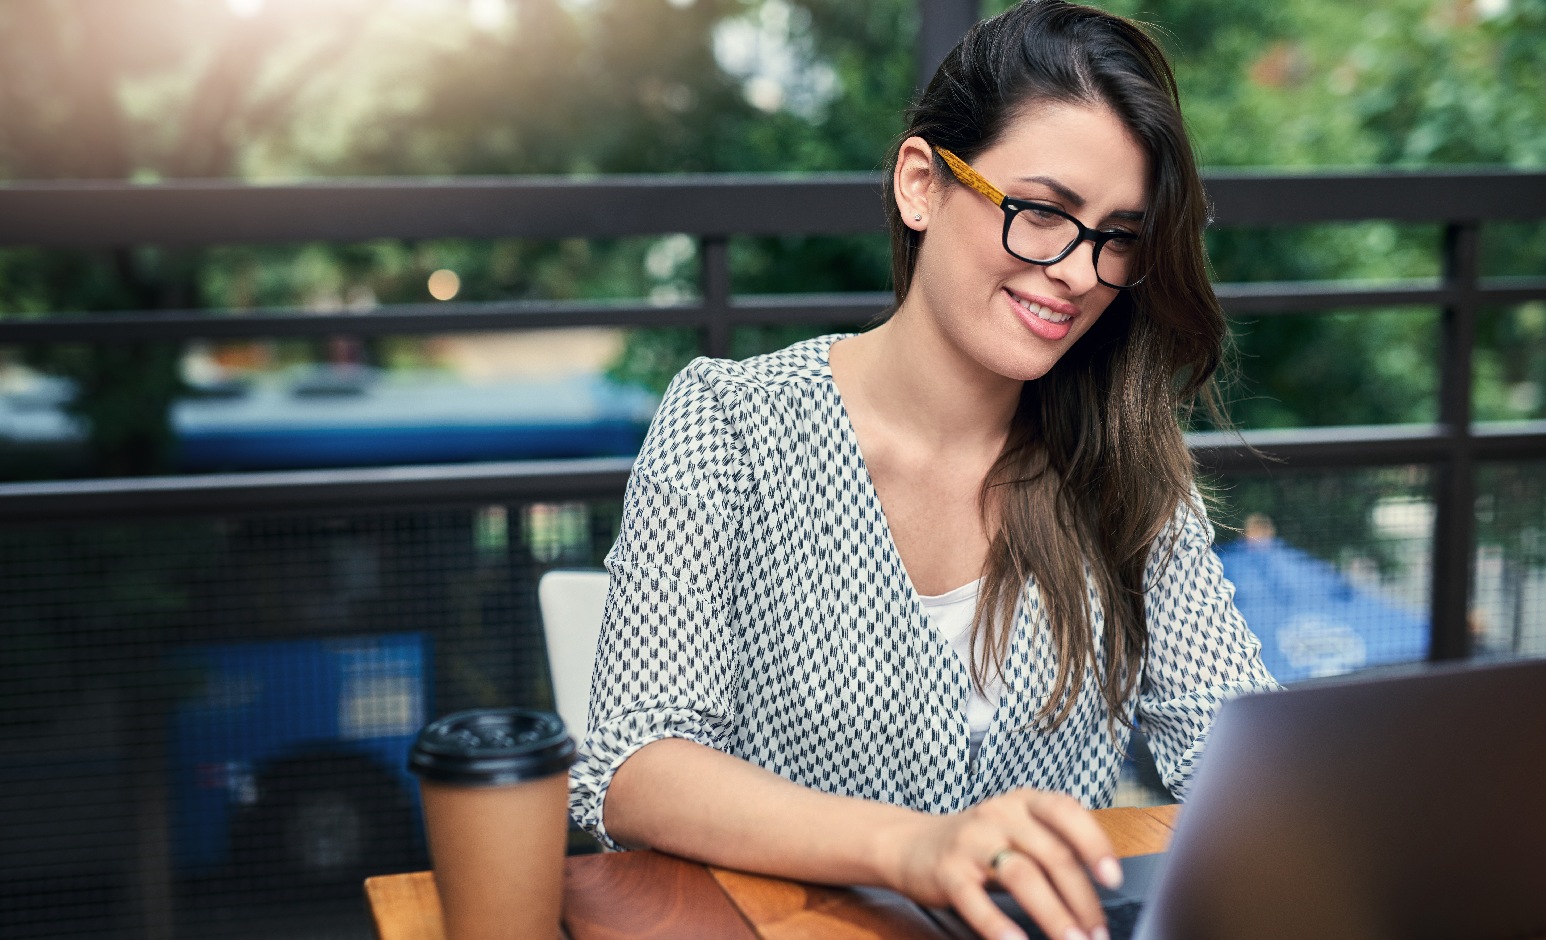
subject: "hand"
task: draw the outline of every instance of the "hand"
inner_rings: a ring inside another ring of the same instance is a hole
[[[1109,888],[1121,883],[1121,870],[1110,842],[1088,811],[1067,795],[1022,789],[988,800],[956,815],[918,817],[910,831],[898,832],[900,841],[894,846],[891,886],[920,903],[933,906],[951,905],[982,936],[991,940],[1024,940],[1024,933],[990,900],[985,887],[995,881],[1009,892],[1052,940],[1105,940],[1107,934],[1104,915],[1087,872],[1093,873]]]

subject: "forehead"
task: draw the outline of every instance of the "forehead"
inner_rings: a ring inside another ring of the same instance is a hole
[[[1010,196],[1045,195],[1045,187],[1021,181],[1033,177],[1049,177],[1083,197],[1091,215],[1147,207],[1149,162],[1146,152],[1119,117],[1106,107],[1064,103],[1043,103],[1028,108],[1011,118],[999,140],[972,161],[974,168]]]

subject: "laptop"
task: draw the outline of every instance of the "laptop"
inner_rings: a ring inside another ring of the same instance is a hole
[[[1278,938],[1546,938],[1546,660],[1411,668],[1238,698],[1227,703],[1217,719],[1167,854],[1124,860],[1124,888],[1101,893],[1114,940],[1274,940]],[[994,892],[996,902],[1034,938],[1043,935],[1007,893]],[[961,937],[974,936],[955,915],[945,913],[940,923]]]

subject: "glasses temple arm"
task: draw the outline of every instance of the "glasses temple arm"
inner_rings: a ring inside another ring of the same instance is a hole
[[[947,149],[936,146],[936,151],[945,161],[959,181],[979,192],[996,205],[1002,206],[1005,198],[1004,194],[976,172],[963,160]]]

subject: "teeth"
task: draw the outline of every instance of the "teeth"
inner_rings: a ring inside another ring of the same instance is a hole
[[[1072,315],[1058,314],[1039,304],[1016,297],[1016,301],[1027,310],[1039,318],[1052,323],[1063,323],[1072,319]]]

